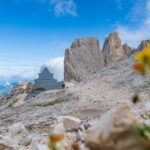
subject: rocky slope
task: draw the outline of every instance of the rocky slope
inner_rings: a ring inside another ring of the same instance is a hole
[[[131,107],[136,114],[139,114],[146,107],[145,105],[149,106],[148,102],[149,98],[149,87],[150,79],[144,79],[139,75],[134,74],[131,69],[131,66],[134,62],[132,57],[107,67],[98,72],[82,82],[77,84],[68,85],[67,89],[59,91],[48,91],[40,94],[34,98],[26,101],[22,101],[22,103],[18,103],[19,99],[17,98],[23,96],[22,94],[14,96],[8,99],[1,97],[0,104],[0,134],[4,136],[8,134],[8,130],[13,124],[18,122],[22,124],[32,133],[32,137],[36,144],[41,143],[43,139],[47,139],[48,134],[52,131],[52,128],[58,117],[68,115],[73,116],[79,118],[83,121],[88,121],[92,122],[97,119],[101,117],[103,114],[117,106],[125,105],[126,104]],[[131,101],[132,96],[138,91],[142,100],[138,105],[133,105]],[[32,149],[32,145],[31,144],[28,149]],[[24,149],[27,149],[26,145]]]

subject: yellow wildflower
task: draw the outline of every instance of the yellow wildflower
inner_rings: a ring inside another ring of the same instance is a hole
[[[63,140],[64,138],[64,134],[60,134],[58,135],[51,135],[49,136],[49,140],[54,143],[57,143]]]
[[[144,64],[145,65],[150,65],[150,42],[147,42],[146,45],[147,45],[146,48],[145,47],[142,51],[138,52],[135,56],[135,60],[140,62]]]
[[[132,67],[135,72],[142,73],[144,75],[146,73],[150,73],[150,42],[147,42],[146,45],[147,45],[146,48],[145,48],[141,51],[136,54],[135,56],[135,60],[137,61]]]
[[[144,65],[140,62],[136,62],[132,67],[135,72],[144,74],[145,73],[145,69]]]
[[[52,135],[49,135],[48,139],[49,137],[49,141],[48,146],[49,150],[60,150],[60,149],[59,145],[56,144],[59,144],[64,138],[64,134],[60,134],[56,135],[54,134],[50,134]]]

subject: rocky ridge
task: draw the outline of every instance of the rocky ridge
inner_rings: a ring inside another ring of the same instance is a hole
[[[69,82],[73,80],[78,82],[82,81],[98,71],[104,67],[105,67],[125,58],[129,57],[132,53],[133,49],[131,48],[126,44],[122,45],[121,41],[119,37],[118,33],[114,32],[109,35],[105,40],[103,48],[101,50],[98,39],[94,38],[92,38],[78,39],[73,42],[70,48],[66,50],[64,64],[64,75],[65,81]]]
[[[139,45],[136,50],[136,52],[140,51],[146,47],[146,42],[149,42],[150,40],[143,40]]]

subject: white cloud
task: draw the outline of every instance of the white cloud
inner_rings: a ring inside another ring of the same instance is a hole
[[[44,69],[42,68],[47,67],[48,68],[50,72],[54,74],[54,78],[55,78],[60,81],[63,81],[64,79],[64,57],[57,57],[59,58],[54,58],[50,59],[46,62],[44,64],[41,69]]]
[[[22,1],[33,2],[37,2],[42,4],[49,3],[49,5],[53,7],[54,8],[52,8],[55,15],[58,16],[70,15],[71,16],[77,16],[76,6],[76,2],[75,4],[74,0],[14,0],[17,2]]]
[[[18,62],[12,62],[14,61],[12,57],[12,59],[9,59],[9,62],[6,63],[5,61],[6,59],[2,59],[0,61],[0,85],[10,85],[9,83],[15,82],[19,82],[25,80],[29,81],[33,81],[33,79],[38,78],[38,74],[40,71],[41,65],[43,69],[44,65],[45,66],[49,68],[50,72],[54,74],[54,76],[57,80],[62,81],[64,77],[64,57],[55,57],[57,58],[50,59],[46,62],[37,62],[35,66],[35,62],[27,60],[26,62],[23,60],[15,60]],[[7,61],[8,59],[7,57]],[[43,67],[42,65],[43,63]]]
[[[27,59],[27,61],[23,61],[25,60],[23,58],[22,60],[18,58],[19,59],[15,58],[16,59],[8,57],[0,56],[1,60],[0,58],[0,84],[3,84],[7,82],[14,82],[26,79],[30,80],[34,78],[34,76],[35,78],[38,72],[38,67],[41,65],[39,64],[35,64],[37,65],[33,64],[36,63],[32,61]]]
[[[138,45],[142,40],[145,40],[150,38],[150,0],[147,0],[147,2],[145,6],[145,8],[143,8],[141,13],[143,13],[143,17],[144,19],[143,21],[141,17],[141,21],[138,21],[137,25],[133,28],[133,27],[131,28],[127,26],[122,25],[118,25],[116,29],[124,43],[128,43],[132,46],[134,47]],[[134,10],[136,10],[135,8],[134,6]],[[136,16],[135,14],[134,18]],[[144,17],[145,15],[145,19]]]
[[[68,14],[72,16],[77,16],[76,7],[76,5],[74,1],[72,0],[52,0],[52,2],[54,5],[54,12],[56,16],[64,15]]]
[[[145,12],[145,8],[146,10],[148,0],[142,1],[144,0],[135,0],[133,7],[131,9],[127,15],[126,18],[127,19],[133,23],[136,23],[141,22],[145,20],[147,16],[147,9]]]
[[[10,71],[11,72],[3,71],[0,75],[0,85],[8,85],[6,86],[10,85],[7,83],[18,82],[25,80],[29,80],[28,81],[32,80],[37,77],[38,73],[38,68],[30,69],[27,70],[25,67],[24,70],[14,70],[14,72]]]

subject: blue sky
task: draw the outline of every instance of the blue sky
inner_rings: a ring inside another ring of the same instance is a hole
[[[23,79],[32,79],[36,77],[42,65],[47,65],[54,74],[57,79],[62,80],[63,78],[63,60],[65,49],[70,46],[72,41],[77,38],[86,37],[98,37],[102,46],[105,37],[111,32],[118,31],[123,42],[127,42],[130,46],[136,47],[141,40],[148,39],[150,36],[150,0],[6,0],[0,0],[0,84]]]

